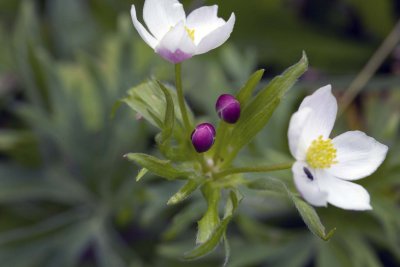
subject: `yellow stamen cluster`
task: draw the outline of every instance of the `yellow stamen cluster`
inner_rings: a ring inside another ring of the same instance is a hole
[[[191,40],[194,41],[195,35],[194,37],[195,33],[195,30],[193,29],[187,28],[185,25],[185,28]]]
[[[317,139],[313,140],[307,151],[306,158],[307,162],[312,168],[319,169],[328,168],[332,165],[338,163],[335,159],[336,159],[336,154],[337,150],[334,147],[331,138],[324,140],[322,135],[317,138]]]

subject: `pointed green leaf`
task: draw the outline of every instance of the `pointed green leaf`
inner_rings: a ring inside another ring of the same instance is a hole
[[[302,218],[305,223],[311,232],[325,241],[329,240],[335,232],[336,228],[334,228],[326,234],[325,232],[325,228],[321,222],[319,217],[314,208],[293,194],[287,187],[285,183],[277,179],[270,177],[266,179],[260,179],[250,183],[247,186],[252,189],[261,190],[265,190],[288,194],[289,197],[293,202],[295,206]]]
[[[159,82],[157,82],[164,94],[166,102],[165,115],[163,123],[163,128],[160,137],[160,142],[161,146],[166,140],[170,138],[173,132],[174,122],[175,124],[174,105],[173,100],[171,95],[168,90],[164,85]]]
[[[209,239],[212,234],[219,224],[220,220],[218,212],[218,208],[221,195],[221,193],[219,189],[212,188],[209,184],[205,184],[202,188],[202,192],[204,197],[207,202],[207,211],[198,223],[198,230],[197,234],[196,243],[199,244],[203,243]]]
[[[183,258],[186,260],[194,260],[206,255],[211,252],[216,248],[224,234],[226,230],[228,224],[232,217],[230,216],[221,221],[221,222],[215,229],[210,236],[210,238],[200,245],[198,246],[194,249],[193,250],[186,253],[185,254]]]
[[[142,179],[145,174],[147,174],[148,170],[149,169],[143,168],[142,168],[139,172],[137,176],[136,175],[136,180],[137,182],[141,180],[141,177]]]
[[[251,189],[269,191],[286,195],[288,193],[287,190],[286,185],[281,181],[275,178],[271,177],[268,177],[264,178],[253,181],[246,186]]]
[[[235,190],[234,192],[233,190],[229,192],[229,196],[226,203],[225,208],[224,220],[228,218],[232,218],[234,213],[236,210],[239,204],[242,199],[242,195],[239,192]],[[224,261],[223,266],[226,266],[228,264],[230,257],[230,248],[228,240],[226,234],[226,232],[224,232],[223,237],[224,246],[225,250],[225,257]]]
[[[128,91],[128,96],[122,99],[121,100],[134,110],[142,115],[149,122],[156,127],[161,128],[160,122],[164,122],[166,117],[165,112],[171,113],[170,109],[167,110],[167,105],[168,97],[165,97],[165,93],[163,93],[163,89],[167,90],[172,99],[171,103],[173,104],[174,108],[174,115],[178,121],[182,122],[182,118],[178,104],[176,91],[171,89],[164,86],[161,87],[160,84],[153,80],[151,80],[134,87]],[[187,105],[187,109],[189,114],[189,119],[193,122],[193,115],[189,107]],[[170,115],[168,115],[169,121],[170,119]]]
[[[176,193],[168,200],[167,205],[174,205],[184,200],[193,192],[198,188],[199,184],[199,182],[194,180],[188,180],[185,185]]]
[[[226,145],[223,146],[225,150],[224,154],[226,162],[230,162],[242,148],[254,138],[258,132],[262,130],[267,123],[280,102],[285,93],[290,89],[301,75],[307,70],[308,62],[306,55],[303,52],[303,56],[300,61],[288,69],[281,75],[276,77],[263,89],[257,94],[254,98],[244,109],[241,114],[239,121],[235,124],[230,137],[225,141]]]
[[[260,81],[264,73],[264,69],[260,69],[252,74],[244,86],[241,88],[236,97],[240,103],[242,109],[244,108],[248,101],[251,97],[254,90]]]
[[[199,233],[200,231],[200,227],[204,227],[205,231],[203,233],[209,237],[202,242],[196,242],[201,243],[199,246],[184,255],[184,259],[188,260],[192,260],[204,256],[209,253],[213,251],[217,246],[221,240],[224,240],[225,250],[225,257],[224,266],[229,261],[230,253],[230,248],[227,242],[226,233],[226,229],[228,224],[232,218],[235,211],[242,197],[237,191],[230,191],[225,208],[225,214],[223,219],[220,223],[216,224],[219,219],[217,211],[215,208],[217,208],[220,197],[220,192],[216,190],[206,186],[203,190],[203,194],[208,197],[207,199],[213,204],[212,208],[212,212],[210,212],[210,206],[205,215],[199,223]],[[211,213],[208,216],[207,213]],[[214,218],[211,216],[215,216]],[[207,225],[209,226],[207,229]],[[198,239],[199,241],[199,234]]]
[[[161,119],[150,109],[147,109],[147,112],[150,117],[151,117],[154,122],[158,127],[158,128],[162,129],[163,128],[163,124]]]
[[[184,179],[188,177],[189,173],[179,170],[172,166],[171,162],[168,160],[162,160],[157,158],[150,155],[139,153],[130,153],[125,155],[127,159],[135,162],[139,165],[157,175],[165,178],[174,180],[177,179]]]
[[[303,220],[311,232],[315,235],[321,238],[322,240],[327,241],[330,239],[336,230],[336,228],[331,229],[326,235],[325,230],[325,228],[321,222],[319,217],[314,208],[299,198],[293,195],[291,195],[291,199],[292,199],[295,205]]]
[[[229,262],[231,253],[230,250],[231,252],[229,241],[228,241],[226,233],[224,233],[223,238],[225,252],[225,256],[224,260],[223,267],[227,266],[227,265]]]
[[[229,194],[229,198],[228,198],[226,203],[225,210],[224,219],[233,215],[237,208],[242,198],[242,195],[237,191],[230,191]]]

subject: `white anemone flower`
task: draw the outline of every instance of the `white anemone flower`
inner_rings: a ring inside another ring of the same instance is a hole
[[[227,22],[217,16],[218,5],[200,7],[192,12],[186,17],[183,7],[177,0],[146,0],[144,4],[143,13],[143,19],[149,31],[138,21],[134,4],[131,8],[131,15],[133,23],[136,29],[145,42],[164,58],[172,63],[179,63],[196,55],[205,53],[223,44],[229,37],[233,29],[235,21],[235,16],[233,12]]]
[[[296,161],[292,167],[295,185],[302,196],[306,201],[315,206],[325,206],[329,203],[342,209],[359,210],[367,210],[372,209],[368,192],[360,185],[350,182],[370,175],[378,168],[385,158],[388,150],[387,146],[380,143],[373,138],[360,131],[348,131],[332,139],[328,138],[334,125],[337,112],[337,102],[331,91],[331,85],[321,88],[303,100],[297,112],[293,114],[290,121],[288,135],[290,151]]]

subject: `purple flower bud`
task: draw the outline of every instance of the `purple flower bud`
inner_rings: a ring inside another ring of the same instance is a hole
[[[218,99],[216,103],[216,110],[218,114],[219,117],[226,122],[231,124],[235,123],[239,119],[241,110],[239,101],[233,96],[228,94],[222,94]]]
[[[205,152],[211,148],[214,142],[216,133],[215,129],[213,125],[209,123],[203,123],[198,125],[197,125],[193,132],[192,131],[191,137],[192,143],[197,152],[201,153]]]

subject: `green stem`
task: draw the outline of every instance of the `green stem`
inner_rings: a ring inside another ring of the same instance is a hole
[[[181,68],[181,63],[177,63],[176,65],[175,63],[175,79],[177,92],[178,100],[179,105],[184,125],[187,134],[189,134],[191,130],[191,127],[187,112],[184,98],[182,85]]]
[[[175,79],[177,92],[178,102],[182,117],[183,122],[187,137],[189,138],[192,128],[188,115],[186,108],[183,92],[182,79],[182,74],[181,76],[182,70],[182,65],[181,63],[177,63],[176,65],[175,63]],[[200,163],[204,172],[205,171],[207,170],[207,165],[203,155],[202,155],[198,153],[193,149],[195,156]]]
[[[396,24],[393,29],[390,33],[385,39],[366,64],[349,86],[345,92],[341,100],[341,108],[339,111],[339,115],[343,114],[343,113],[357,95],[365,86],[372,77],[383,62],[387,57],[393,50],[400,41],[400,19]]]
[[[220,151],[221,153],[222,144],[223,144],[226,137],[227,130],[228,126],[226,122],[221,121],[221,127],[220,127],[216,137],[217,139],[215,146],[215,149],[213,157],[214,164],[217,164],[217,161],[219,157]],[[219,133],[219,137],[218,135]]]
[[[294,162],[289,162],[291,163],[285,163],[266,166],[248,167],[241,167],[229,169],[220,172],[215,174],[213,177],[216,179],[224,177],[229,175],[243,173],[258,173],[276,171],[281,170],[290,169],[293,163]]]

